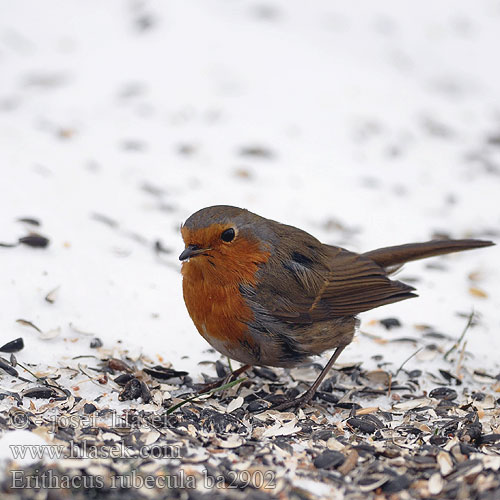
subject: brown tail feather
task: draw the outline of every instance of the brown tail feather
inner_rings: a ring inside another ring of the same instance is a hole
[[[477,248],[491,246],[496,244],[490,241],[467,239],[461,240],[436,240],[420,243],[414,243],[382,248],[364,253],[363,256],[370,258],[382,267],[396,266],[411,261],[444,254]]]

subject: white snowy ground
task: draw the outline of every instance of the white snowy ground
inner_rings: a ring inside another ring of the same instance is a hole
[[[0,242],[10,242],[27,233],[27,227],[15,219],[32,216],[43,222],[38,231],[52,240],[48,249],[0,248],[0,344],[22,335],[26,348],[17,354],[19,361],[57,366],[69,357],[92,353],[87,332],[102,339],[105,348],[124,347],[197,375],[211,369],[199,361],[218,358],[197,333],[183,305],[178,256],[183,247],[178,227],[193,211],[212,204],[233,204],[309,231],[322,240],[360,252],[387,245],[430,239],[434,233],[500,240],[500,73],[497,50],[500,45],[500,2],[495,0],[423,2],[246,1],[211,0],[158,2],[17,0],[0,4]],[[500,279],[498,246],[407,265],[397,277],[417,277],[418,298],[362,314],[362,330],[388,339],[420,335],[413,325],[426,324],[455,338],[461,334],[471,309],[479,315],[479,324],[468,332],[466,367],[500,373]],[[341,362],[363,361],[365,368],[376,366],[371,356],[381,354],[396,367],[417,349],[409,343],[380,344],[360,334],[343,355]],[[46,331],[61,328],[59,336],[41,341],[37,332],[15,322],[22,317]],[[412,358],[406,368],[434,370],[443,363],[441,354],[432,361]],[[369,321],[394,316],[400,319],[404,328],[388,331]],[[156,256],[152,244],[159,239],[172,253]],[[96,220],[95,213],[118,221],[118,230]],[[53,305],[43,299],[56,286],[60,288]],[[0,380],[3,389],[16,388],[8,376]],[[82,387],[81,396],[90,397],[94,386]],[[148,245],[129,237],[131,232],[146,238]],[[482,290],[486,298],[469,293],[470,286]],[[251,147],[260,155],[243,154]]]

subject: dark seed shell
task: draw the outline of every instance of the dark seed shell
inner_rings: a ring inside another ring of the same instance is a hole
[[[11,376],[18,377],[18,373],[16,369],[11,366],[5,361],[1,358],[0,359],[0,369],[2,369]]]
[[[500,434],[496,433],[492,433],[494,434],[488,434],[481,436],[480,440],[479,441],[480,444],[488,444],[495,443],[499,441],[500,441]]]
[[[355,429],[356,429],[363,433],[369,434],[373,434],[377,430],[377,426],[374,422],[356,417],[352,417],[347,420],[347,423]]]
[[[90,348],[98,348],[102,347],[103,344],[101,339],[97,337],[96,337],[92,339],[90,343]]]
[[[121,371],[131,373],[133,370],[123,361],[119,359],[113,358],[112,358],[108,360],[108,366],[111,370],[116,371]]]
[[[257,367],[259,368],[254,367],[253,370],[259,377],[272,381],[274,381],[278,380],[278,377],[276,373],[271,369],[267,367]]]
[[[315,397],[319,398],[324,401],[336,404],[339,400],[339,397],[337,397],[332,394],[326,392],[322,392],[318,391],[315,395]]]
[[[339,403],[335,404],[336,407],[344,409],[360,409],[361,407],[362,406],[357,403],[349,402],[342,402],[344,403]]]
[[[429,441],[432,444],[438,446],[443,446],[448,442],[449,438],[444,436],[432,436]]]
[[[23,397],[34,399],[49,399],[57,396],[58,394],[55,389],[48,387],[35,387],[26,390],[22,392]]]
[[[440,388],[433,389],[428,395],[432,398],[444,400],[448,400],[450,401],[456,398],[457,398],[457,392],[453,389],[446,387],[438,387]]]
[[[41,235],[37,234],[31,234],[24,237],[19,238],[19,243],[35,248],[45,248],[49,245],[50,241],[49,239]]]
[[[23,218],[18,218],[16,221],[25,223],[36,226],[40,226],[40,221],[37,219],[29,217],[25,217]]]
[[[217,360],[215,364],[215,365],[217,376],[221,378],[226,377],[228,373],[226,368],[222,363],[220,360]]]
[[[396,478],[392,479],[387,482],[382,486],[382,490],[386,493],[396,493],[403,490],[407,489],[410,485],[411,481],[409,477],[403,474],[404,475],[397,476]]]
[[[401,322],[396,318],[388,318],[380,320],[380,323],[388,330],[395,328],[401,327]]]
[[[130,374],[126,373],[127,374],[122,374],[118,376],[114,379],[114,382],[121,386],[125,386],[128,382],[134,378],[134,376]]]
[[[136,378],[132,378],[129,382],[127,382],[124,388],[117,398],[121,401],[132,400],[138,399],[142,394],[142,386],[141,381]]]
[[[331,450],[326,450],[322,454],[315,458],[313,463],[316,468],[324,469],[333,468],[340,466],[346,460],[343,454],[337,451]]]
[[[1,347],[0,346],[0,351],[10,353],[18,352],[24,348],[24,343],[23,338],[20,337],[5,344]]]
[[[152,397],[151,393],[147,385],[142,381],[141,382],[141,396],[145,404],[149,403],[151,401]]]
[[[449,372],[445,370],[439,369],[439,371],[444,378],[448,381],[450,382],[453,380],[457,386],[462,385],[462,381],[460,379]]]
[[[162,380],[167,380],[172,378],[185,376],[189,373],[185,371],[179,371],[172,369],[163,367],[159,365],[157,365],[151,368],[144,368],[143,371],[149,375],[155,378]]]
[[[256,412],[264,410],[268,408],[269,408],[269,403],[266,402],[261,400],[255,400],[248,404],[247,409],[246,407],[247,411],[252,412]]]
[[[85,403],[83,409],[85,414],[90,414],[94,413],[97,409],[97,408],[94,404],[90,403]]]

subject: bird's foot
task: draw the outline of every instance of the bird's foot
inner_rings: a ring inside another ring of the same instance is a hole
[[[202,394],[216,389],[231,382],[234,378],[233,373],[231,373],[226,376],[218,379],[213,382],[201,384],[195,394]]]
[[[269,409],[280,411],[287,410],[293,408],[295,409],[302,408],[310,403],[316,391],[332,366],[346,346],[338,346],[335,350],[330,359],[314,382],[305,393],[293,400],[282,403],[275,406],[271,406]]]
[[[194,394],[201,394],[209,392],[219,388],[234,381],[243,373],[250,368],[250,365],[245,365],[230,373],[226,376],[218,379],[211,383],[202,384],[200,388]]]
[[[309,390],[303,394],[292,400],[281,403],[270,407],[268,410],[284,411],[292,409],[296,410],[297,409],[302,408],[308,405],[313,398],[314,392],[310,392]]]

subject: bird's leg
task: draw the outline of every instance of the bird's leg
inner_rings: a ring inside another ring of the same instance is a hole
[[[205,384],[195,393],[198,394],[208,392],[231,382],[232,381],[236,380],[239,376],[250,368],[252,366],[247,364],[242,366],[236,370],[228,374],[227,376],[219,378],[219,379],[212,383]]]
[[[318,377],[305,393],[293,400],[285,402],[276,406],[269,407],[269,409],[281,411],[291,408],[299,408],[305,406],[310,402],[319,386],[320,386],[325,377],[339,356],[346,346],[341,346],[336,348],[332,356],[321,372]]]

